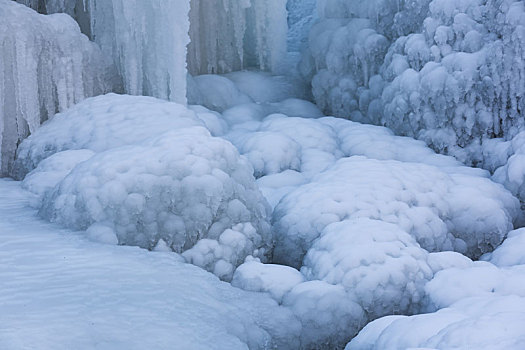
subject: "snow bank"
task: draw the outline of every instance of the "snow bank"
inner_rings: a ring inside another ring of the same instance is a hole
[[[183,254],[186,260],[213,272],[224,279],[230,279],[236,267],[249,255],[265,259],[270,254],[271,242],[268,205],[255,183],[252,167],[229,142],[211,136],[198,114],[180,105],[147,97],[120,96],[111,94],[86,100],[65,113],[59,114],[24,142],[19,151],[16,170],[19,178],[36,166],[23,184],[44,198],[39,213],[47,219],[76,230],[86,230],[88,235],[104,242],[134,245],[149,249],[166,247]],[[47,180],[36,185],[35,181],[43,178]]]
[[[11,169],[17,146],[26,137],[37,130],[40,124],[55,114],[64,110],[87,97],[103,93],[112,88],[110,67],[97,47],[81,34],[77,24],[67,15],[60,14],[49,16],[40,15],[26,7],[9,0],[1,0],[0,5],[0,34],[2,38],[0,45],[0,150],[1,154],[0,175],[7,175]]]

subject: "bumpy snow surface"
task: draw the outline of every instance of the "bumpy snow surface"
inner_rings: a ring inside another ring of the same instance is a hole
[[[42,217],[70,228],[84,232],[91,239],[103,243],[140,246],[155,251],[171,250],[176,258],[204,268],[241,289],[267,294],[288,311],[297,326],[283,329],[293,348],[342,347],[371,320],[390,314],[414,314],[443,307],[432,293],[429,281],[439,280],[440,271],[464,266],[469,259],[453,251],[477,258],[499,246],[513,226],[521,221],[520,202],[502,186],[492,181],[488,172],[463,166],[453,158],[435,154],[423,142],[393,135],[388,129],[323,116],[310,102],[292,98],[295,93],[282,90],[285,101],[277,102],[263,91],[282,88],[282,81],[263,74],[256,79],[264,88],[255,89],[245,84],[255,72],[225,78],[235,90],[251,96],[245,104],[237,104],[235,95],[224,95],[223,114],[198,106],[186,107],[152,98],[110,94],[88,99],[66,112],[58,114],[21,144],[13,172],[34,195],[33,202]],[[209,106],[214,95],[204,94]]]
[[[523,349],[525,345],[525,230],[525,167],[524,100],[525,5],[519,0],[300,0],[150,0],[0,0],[0,135],[3,171],[20,181],[0,180],[0,350],[38,349],[344,349],[470,348],[483,349]],[[114,91],[155,97],[109,94],[81,100],[103,91],[108,60],[115,66]],[[301,55],[299,69],[291,68]],[[327,112],[346,119],[324,116]]]
[[[147,249],[166,248],[185,255],[188,260],[215,273],[225,279],[231,278],[234,267],[242,263],[246,256],[252,255],[265,259],[270,247],[269,206],[256,185],[251,166],[229,142],[212,136],[196,113],[180,105],[145,97],[106,95],[87,100],[65,113],[59,114],[30,137],[20,149],[15,171],[21,178],[36,166],[27,179],[26,187],[43,196],[40,212],[43,217],[73,229],[86,230],[89,236],[105,242],[139,246]]]
[[[151,252],[137,248],[102,245],[88,241],[79,234],[42,222],[28,206],[28,193],[22,190],[16,181],[0,180],[0,232],[1,238],[0,263],[0,346],[5,350],[28,349],[167,349],[171,348],[190,349],[262,349],[277,346],[283,348],[296,348],[300,325],[287,310],[280,306],[267,295],[244,292],[220,281],[212,275],[194,266],[186,264],[175,253]]]

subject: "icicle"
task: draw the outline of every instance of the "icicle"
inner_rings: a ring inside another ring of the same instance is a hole
[[[57,112],[62,111],[88,96],[104,93],[111,88],[107,72],[108,68],[99,49],[81,34],[77,24],[67,15],[45,16],[10,0],[0,0],[0,68],[0,148],[1,154],[0,175],[7,175],[19,142],[37,129],[41,123]]]

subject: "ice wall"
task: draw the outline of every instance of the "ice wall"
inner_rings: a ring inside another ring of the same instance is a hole
[[[60,14],[49,16],[40,15],[31,9],[9,0],[0,0],[0,148],[1,154],[0,175],[7,175],[14,158],[16,149],[21,140],[38,128],[41,123],[57,112],[62,111],[86,97],[103,93],[111,89],[110,78],[112,73],[100,50],[81,33],[76,22],[66,15]]]
[[[156,0],[152,1],[94,0],[17,0],[37,9],[39,1],[46,5],[42,8],[49,13],[64,12],[74,17],[80,25],[83,32],[100,45],[105,54],[113,58],[123,79],[125,92],[137,95],[149,95],[178,102],[185,102],[185,81],[186,67],[190,74],[225,73],[251,67],[282,73],[286,52],[287,15],[286,0],[267,1],[263,0]]]
[[[279,64],[286,54],[286,35],[287,31],[286,0],[265,1],[261,0],[222,0],[218,1],[196,0],[191,0],[190,21],[190,37],[191,41],[188,47],[188,56],[187,60],[189,72],[193,75],[215,73],[224,73],[238,70],[248,67],[257,67],[267,70],[279,71]]]

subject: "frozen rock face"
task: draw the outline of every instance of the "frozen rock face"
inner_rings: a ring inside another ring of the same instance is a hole
[[[524,128],[523,120],[525,81],[524,51],[525,43],[525,10],[522,1],[505,0],[491,1],[477,0],[460,2],[444,0],[410,2],[378,1],[335,1],[320,1],[321,21],[312,28],[310,40],[310,55],[303,60],[303,71],[313,73],[312,87],[315,99],[326,112],[360,121],[388,126],[396,133],[422,139],[437,151],[454,155],[466,163],[478,165],[484,160],[479,144],[485,140],[496,137],[511,138]]]
[[[189,28],[188,14],[189,10],[189,2],[185,0],[168,1],[164,0],[143,1],[139,0],[126,1],[122,0],[89,0],[86,4],[90,18],[91,37],[100,45],[103,51],[108,57],[112,57],[123,80],[125,93],[136,95],[148,95],[180,103],[186,103],[186,47],[189,42],[188,32]]]
[[[288,51],[293,52],[299,52],[307,47],[309,32],[314,22],[317,18],[317,0],[288,0],[287,4],[288,16]]]
[[[18,144],[26,137],[37,130],[40,124],[55,114],[64,110],[87,97],[103,93],[112,88],[111,79],[112,72],[99,49],[82,34],[74,20],[63,14],[48,16],[41,15],[30,9],[12,1],[2,0],[0,4],[0,34],[2,38],[0,45],[0,148],[1,154],[0,175],[7,175],[12,166]]]
[[[264,70],[279,71],[280,65],[286,54],[286,45],[287,21],[286,0],[265,1],[261,0],[227,0],[219,1],[191,0],[191,9],[189,13],[190,23],[190,43],[188,47],[188,70],[190,74],[195,75],[202,74],[225,73],[242,69],[246,67],[257,67]]]
[[[230,280],[235,269],[249,255],[265,260],[271,253],[271,239],[269,221],[269,206],[256,185],[252,168],[245,158],[241,158],[232,144],[222,139],[212,137],[206,127],[206,122],[213,125],[208,114],[206,120],[199,119],[199,115],[181,105],[145,97],[120,96],[111,94],[86,100],[65,113],[59,114],[24,142],[21,146],[16,168],[20,177],[34,168],[23,184],[42,198],[40,212],[44,218],[76,230],[86,230],[87,235],[96,240],[108,243],[138,246],[149,249],[169,249],[182,254],[187,261],[204,268],[225,280]],[[33,179],[38,179],[40,175],[49,178],[48,184],[35,185]],[[76,163],[72,158],[83,158]]]

